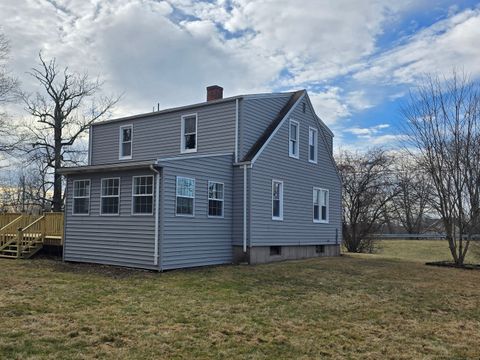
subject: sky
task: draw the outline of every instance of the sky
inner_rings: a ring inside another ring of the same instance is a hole
[[[450,74],[454,68],[464,71],[474,78],[480,77],[480,3],[475,1],[417,0],[412,1],[390,0],[378,1],[330,0],[217,0],[203,1],[181,0],[156,1],[150,0],[0,0],[0,29],[10,41],[11,49],[9,67],[20,80],[24,90],[33,91],[36,85],[27,72],[38,63],[39,50],[47,59],[55,57],[58,64],[79,72],[87,71],[91,77],[100,76],[105,82],[103,89],[106,94],[124,94],[114,113],[115,117],[148,112],[159,103],[161,109],[205,101],[205,86],[216,84],[224,87],[224,96],[264,92],[278,92],[307,89],[317,113],[334,131],[336,148],[365,149],[372,146],[394,147],[402,138],[400,109],[407,99],[409,91],[425,73]]]

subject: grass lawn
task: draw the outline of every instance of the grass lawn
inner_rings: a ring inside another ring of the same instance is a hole
[[[419,241],[383,241],[381,253],[373,255],[355,255],[253,266],[229,266],[170,272],[162,274],[105,267],[63,263],[44,259],[25,261],[0,260],[2,283],[0,294],[0,359],[19,358],[83,359],[87,358],[136,359],[228,359],[243,358],[254,359],[333,358],[344,359],[480,359],[480,271],[463,270],[425,266],[423,261],[449,259],[445,242]]]

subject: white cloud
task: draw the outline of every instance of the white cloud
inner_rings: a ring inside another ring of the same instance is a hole
[[[340,119],[347,117],[351,115],[350,111],[347,105],[342,100],[342,89],[338,87],[328,87],[322,92],[309,91],[309,95],[311,100],[317,114],[327,125],[333,125]]]
[[[346,129],[345,130],[345,131],[362,138],[370,139],[371,138],[375,135],[379,133],[383,130],[388,128],[391,126],[388,124],[381,124],[377,125],[365,128],[354,127]]]
[[[376,39],[383,31],[384,23],[412,5],[391,0],[361,3],[348,1],[307,0],[300,3],[284,0],[257,0],[209,1],[173,0],[169,1],[137,0],[82,1],[78,0],[61,0],[41,2],[27,0],[21,1],[3,1],[0,5],[4,30],[12,41],[15,68],[28,89],[34,84],[23,73],[36,64],[36,55],[41,48],[47,57],[57,56],[60,63],[79,70],[87,69],[91,74],[104,74],[110,87],[106,90],[126,93],[121,105],[125,111],[145,111],[158,101],[165,106],[204,100],[204,86],[217,83],[224,86],[227,95],[243,92],[267,91],[274,87],[300,88],[313,82],[322,83],[358,68],[359,61],[376,51]],[[327,94],[327,103],[322,108],[333,112],[333,116],[343,116],[347,111]],[[360,98],[352,98],[351,107],[366,106]],[[292,76],[285,78],[278,76],[285,68]]]
[[[204,100],[206,85],[218,84],[224,87],[226,96],[271,90],[307,88],[318,115],[337,131],[337,140],[345,134],[368,137],[373,142],[393,140],[386,127],[371,127],[361,124],[352,125],[355,115],[388,99],[393,100],[404,95],[403,87],[384,91],[393,84],[410,83],[420,72],[436,70],[449,72],[453,64],[474,74],[480,74],[480,46],[480,9],[458,11],[458,7],[444,7],[447,18],[408,37],[387,52],[379,48],[378,39],[406,13],[432,6],[430,1],[351,1],[307,0],[300,2],[285,0],[222,0],[204,1],[182,0],[89,0],[21,1],[5,0],[0,3],[3,30],[12,42],[12,66],[22,81],[25,89],[34,89],[35,83],[24,73],[37,63],[37,52],[43,48],[46,57],[58,57],[58,63],[79,71],[86,70],[93,76],[101,73],[106,81],[105,90],[110,93],[126,93],[115,114],[122,115],[148,111],[159,101],[162,108]]]
[[[438,22],[416,33],[407,39],[404,44],[384,53],[368,62],[363,69],[354,75],[355,80],[381,83],[385,85],[402,83],[407,84],[413,83],[420,76],[428,72],[444,73],[447,77],[454,67],[462,69],[476,77],[480,76],[480,47],[477,42],[480,37],[480,9],[469,9]]]

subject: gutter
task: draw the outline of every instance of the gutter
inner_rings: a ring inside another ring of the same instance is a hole
[[[153,166],[155,165],[150,165],[150,169],[154,172],[156,173],[155,179],[156,179],[155,202],[155,228],[154,251],[154,265],[156,266],[158,265],[159,249],[159,205],[160,195],[159,197],[160,191],[160,172]]]
[[[243,189],[243,203],[244,201],[243,208],[243,252],[246,253],[247,251],[247,165],[243,165],[244,172]]]

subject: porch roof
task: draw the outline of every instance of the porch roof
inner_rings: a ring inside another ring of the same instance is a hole
[[[151,166],[160,167],[156,164],[156,160],[149,160],[147,161],[133,161],[120,163],[108,164],[96,165],[92,165],[73,167],[64,167],[59,169],[58,172],[63,175],[70,175],[83,173],[104,172],[110,171],[129,170],[147,168]]]

